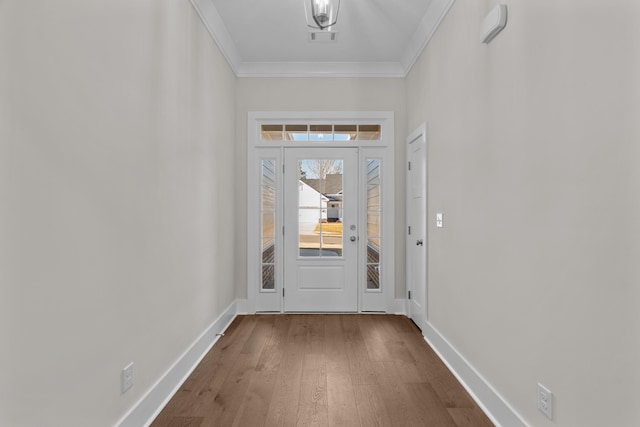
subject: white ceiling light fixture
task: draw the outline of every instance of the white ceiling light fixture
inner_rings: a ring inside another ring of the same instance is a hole
[[[337,18],[340,0],[304,0],[307,25],[311,28],[323,30],[329,30],[331,26],[335,25],[337,22]]]

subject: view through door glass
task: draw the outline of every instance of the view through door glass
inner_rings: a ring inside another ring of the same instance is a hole
[[[343,172],[344,162],[340,159],[304,159],[298,161],[299,181],[299,206],[298,210],[299,252],[300,257],[341,257],[343,253]]]

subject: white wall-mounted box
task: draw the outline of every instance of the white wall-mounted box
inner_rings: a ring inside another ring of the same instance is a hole
[[[480,39],[482,43],[488,43],[506,26],[507,18],[507,6],[504,4],[500,4],[492,9],[482,22],[480,32]]]

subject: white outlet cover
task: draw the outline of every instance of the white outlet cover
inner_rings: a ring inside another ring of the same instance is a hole
[[[550,419],[552,419],[553,411],[553,396],[552,392],[542,385],[543,384],[538,383],[538,409],[543,413]]]
[[[122,394],[129,390],[132,386],[134,382],[134,363],[132,362],[124,368],[123,368],[121,376],[121,388]]]

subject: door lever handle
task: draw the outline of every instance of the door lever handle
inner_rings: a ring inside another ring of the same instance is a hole
[[[423,240],[421,239],[419,240],[417,240],[416,243],[417,246],[423,246]]]

